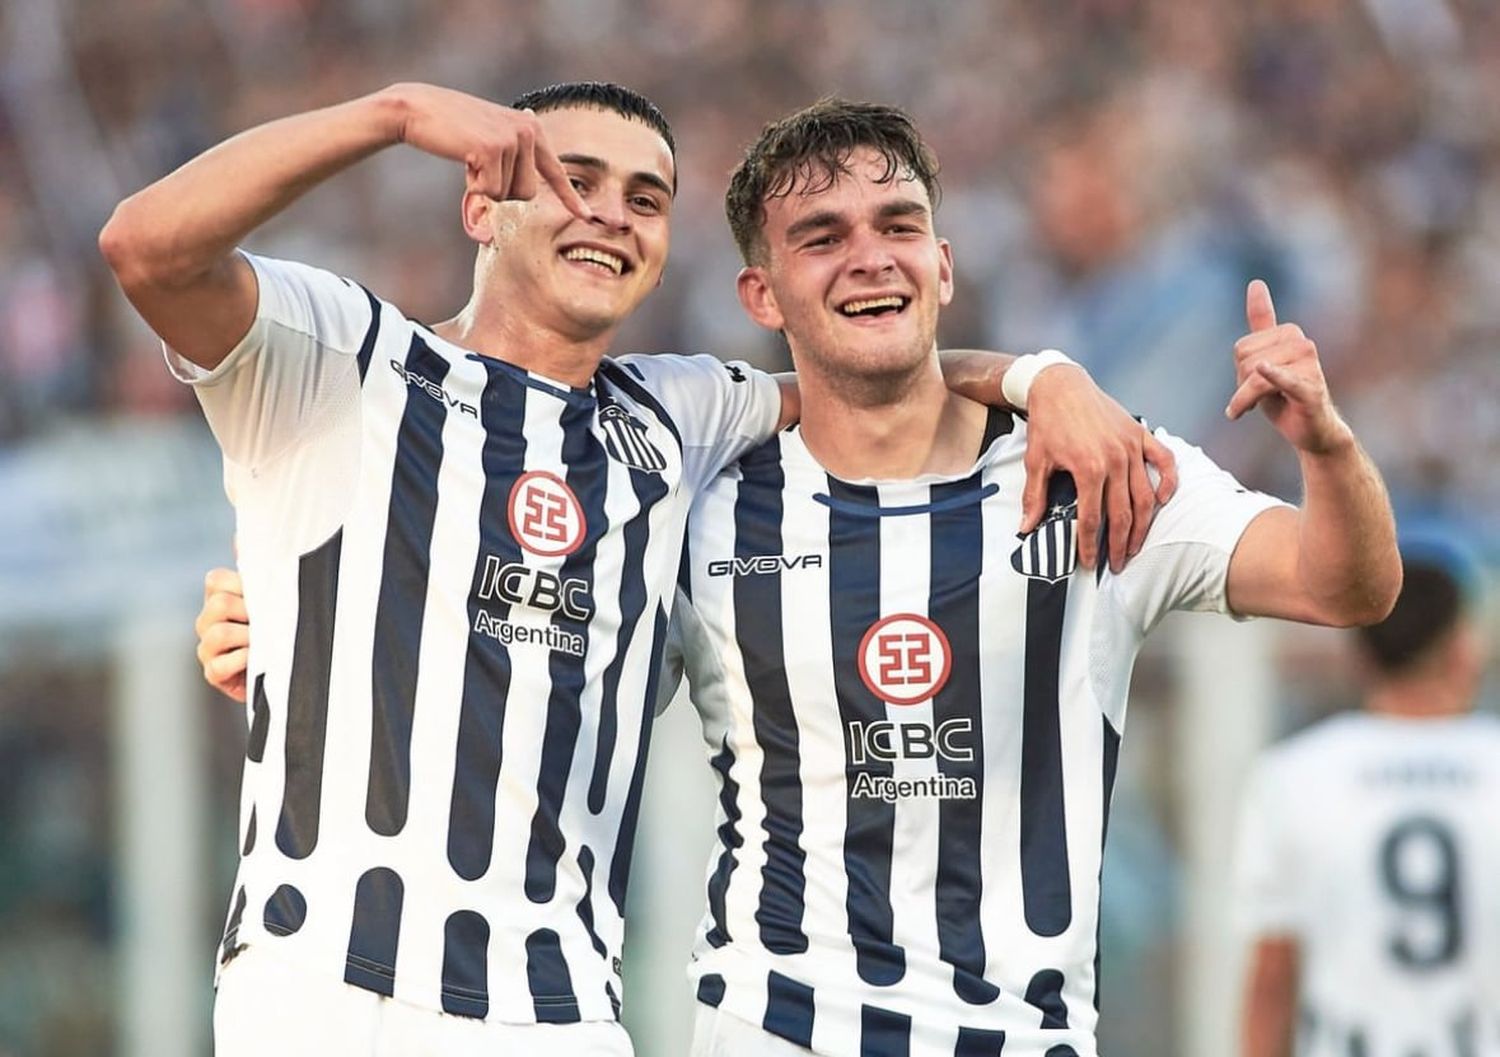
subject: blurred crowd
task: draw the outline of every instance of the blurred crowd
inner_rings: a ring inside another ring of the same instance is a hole
[[[1266,275],[1283,311],[1319,341],[1338,398],[1387,473],[1400,502],[1479,520],[1500,511],[1500,356],[1500,8],[1483,0],[1078,0],[1040,5],[1016,0],[515,0],[218,0],[9,0],[0,16],[0,445],[15,444],[71,415],[178,413],[192,404],[160,371],[145,334],[107,280],[92,239],[115,201],[239,128],[406,78],[433,81],[501,99],[554,79],[611,78],[641,89],[662,104],[677,129],[683,178],[669,279],[626,336],[630,347],[706,350],[780,363],[781,349],[742,319],[731,293],[737,261],[719,212],[725,176],[760,123],[827,92],[900,103],[916,115],[944,162],[941,229],[956,241],[962,291],[945,325],[944,341],[1019,350],[1058,344],[1082,359],[1137,412],[1200,441],[1259,485],[1286,485],[1292,472],[1265,430],[1227,433],[1219,412],[1230,390],[1229,345],[1242,329],[1244,279]],[[341,177],[259,237],[254,246],[345,270],[424,318],[444,318],[463,302],[472,258],[457,222],[458,175],[399,150]]]

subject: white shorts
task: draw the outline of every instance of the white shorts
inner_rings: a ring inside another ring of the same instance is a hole
[[[695,1016],[691,1057],[809,1057],[812,1051],[764,1030],[760,1027],[714,1007],[699,1003]]]
[[[501,1055],[520,1057],[633,1057],[632,1042],[617,1022],[523,1025],[492,1023],[424,1008],[315,974],[284,961],[258,947],[248,947],[221,970],[214,1012],[215,1057],[495,1057]]]

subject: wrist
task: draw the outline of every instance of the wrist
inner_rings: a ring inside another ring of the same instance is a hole
[[[1069,357],[1057,349],[1046,349],[1039,352],[1017,356],[1007,368],[1001,379],[1002,396],[1009,406],[1018,411],[1027,411],[1031,390],[1036,379],[1042,372],[1051,367],[1064,365],[1079,366]]]
[[[382,139],[389,144],[405,143],[407,124],[412,112],[411,85],[404,83],[397,83],[388,86],[366,97],[364,101],[368,104],[375,122],[381,130]]]

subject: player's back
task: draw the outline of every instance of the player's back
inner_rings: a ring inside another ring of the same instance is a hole
[[[1456,1057],[1500,1053],[1500,840],[1500,720],[1480,714],[1420,720],[1360,712],[1333,718],[1292,739],[1266,756],[1255,777],[1246,818],[1244,904],[1260,935],[1287,935],[1298,942],[1300,974],[1299,1054],[1374,1057]]]

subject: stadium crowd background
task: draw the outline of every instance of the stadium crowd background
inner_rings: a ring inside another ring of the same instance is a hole
[[[498,99],[559,79],[617,79],[661,104],[677,131],[681,181],[667,281],[630,326],[619,348],[711,352],[784,367],[781,345],[746,322],[732,295],[738,261],[721,214],[724,179],[758,124],[828,92],[897,103],[914,113],[943,162],[939,230],[955,239],[960,291],[944,320],[943,343],[1024,351],[1052,344],[1070,351],[1133,410],[1197,441],[1250,484],[1287,494],[1297,481],[1290,456],[1263,422],[1224,422],[1247,278],[1267,277],[1281,313],[1317,339],[1336,399],[1386,474],[1404,524],[1437,521],[1469,536],[1492,561],[1500,549],[1500,10],[1488,0],[940,0],[431,0],[8,0],[0,6],[0,482],[0,579],[16,553],[32,476],[5,471],[60,445],[83,429],[179,426],[209,461],[217,457],[189,392],[168,379],[151,337],[115,290],[93,243],[114,202],[227,135],[257,122],[404,80],[428,80]],[[100,629],[44,622],[45,637],[4,618],[25,600],[0,594],[0,748],[0,1055],[106,1054],[113,1045],[113,857],[107,668],[97,656],[53,640]],[[447,318],[467,294],[472,255],[458,223],[459,176],[446,165],[398,149],[337,178],[257,236],[252,246],[350,274],[423,319]],[[1123,986],[1105,994],[1106,1035],[1116,1056],[1168,1052],[1160,1024],[1174,1013],[1158,984],[1173,971],[1170,783],[1147,763],[1168,751],[1137,703],[1113,840],[1147,867],[1115,886],[1132,909],[1104,944]],[[1307,636],[1282,652],[1281,730],[1353,698],[1333,637]],[[213,709],[216,837],[231,833],[237,746],[233,709]],[[89,458],[71,458],[69,488],[103,487]],[[222,839],[210,903],[217,916],[233,849]]]

